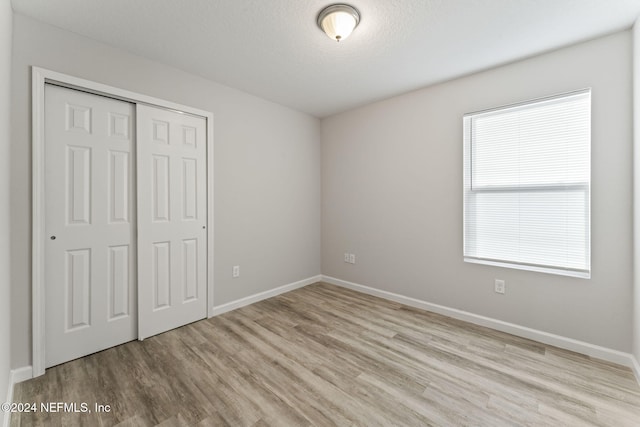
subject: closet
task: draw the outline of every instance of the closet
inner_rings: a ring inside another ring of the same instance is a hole
[[[46,83],[44,87],[44,272],[45,368],[136,339],[142,339],[207,317],[207,217],[207,118],[140,103],[127,101]]]

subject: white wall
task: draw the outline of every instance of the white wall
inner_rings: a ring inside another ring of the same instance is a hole
[[[10,95],[12,23],[12,12],[10,0],[0,0],[0,237],[0,289],[0,403],[6,401],[9,377],[11,344],[10,329],[10,262],[9,258],[10,250],[8,237],[10,232],[10,182],[9,178],[10,152]]]
[[[14,18],[12,104],[13,123],[11,153],[11,200],[12,328],[12,366],[19,367],[31,364],[30,220],[30,66],[35,65],[83,78],[210,111],[214,113],[215,219],[215,305],[220,305],[237,299],[320,274],[320,156],[319,121],[312,117],[196,76],[142,58],[16,14]],[[241,278],[231,279],[232,265],[241,265]]]
[[[640,19],[639,17],[633,28],[633,98],[633,148],[634,192],[633,196],[634,206],[634,258],[633,262],[634,268],[634,287],[633,310],[633,349],[632,351],[637,363],[640,363]],[[640,382],[640,370],[636,374]],[[639,364],[636,369],[640,368]]]
[[[631,33],[626,31],[396,97],[322,120],[322,272],[329,276],[625,352],[631,351],[632,300],[632,160]],[[592,86],[592,276],[590,280],[464,263],[462,250],[463,172],[462,117],[465,113]],[[494,278],[506,279],[506,294],[502,296],[493,292]],[[357,265],[343,263],[343,252],[356,253]]]

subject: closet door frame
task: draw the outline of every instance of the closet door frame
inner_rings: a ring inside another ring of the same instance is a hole
[[[44,172],[45,150],[45,105],[44,100],[45,84],[49,83],[94,94],[108,97],[136,104],[144,104],[206,118],[206,132],[207,148],[206,152],[207,212],[207,317],[213,317],[214,271],[214,223],[213,219],[214,209],[213,188],[214,184],[213,165],[213,114],[209,112],[76,77],[34,66],[32,70],[32,278],[32,376],[36,377],[45,373],[45,290],[46,286],[45,263],[45,176]]]

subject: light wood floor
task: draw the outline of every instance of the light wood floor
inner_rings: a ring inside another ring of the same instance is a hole
[[[95,403],[111,405],[112,412],[99,414],[54,413],[14,414],[10,425],[74,426],[122,425],[277,426],[381,425],[488,426],[640,426],[640,389],[629,369],[524,339],[326,284],[316,284],[139,342],[133,342],[49,369],[44,376],[16,385],[14,402],[86,402],[92,410]]]

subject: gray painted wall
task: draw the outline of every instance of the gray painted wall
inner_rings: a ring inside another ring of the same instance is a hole
[[[12,104],[11,183],[11,214],[12,351],[11,362],[13,367],[31,366],[30,217],[30,118],[30,66],[34,65],[121,88],[213,112],[214,116],[215,290],[215,306],[320,274],[320,154],[319,121],[315,118],[162,64],[151,61],[16,14],[14,18]],[[231,279],[232,265],[241,265],[241,278]]]
[[[626,31],[399,96],[325,119],[322,124],[322,273],[329,276],[625,352],[631,352],[632,301],[632,124],[631,33]],[[590,280],[464,263],[462,252],[462,161],[462,117],[465,113],[592,86],[592,276]],[[499,295],[492,291],[495,278],[506,280],[506,295]],[[356,253],[357,264],[353,265],[343,262],[344,252]]]
[[[9,176],[10,154],[10,126],[11,54],[12,32],[12,8],[9,0],[0,0],[0,7],[0,236],[4,236],[0,240],[0,402],[5,402],[10,369],[11,336],[10,338],[10,309],[11,305],[10,296],[10,250],[8,237],[10,232],[10,183]]]

